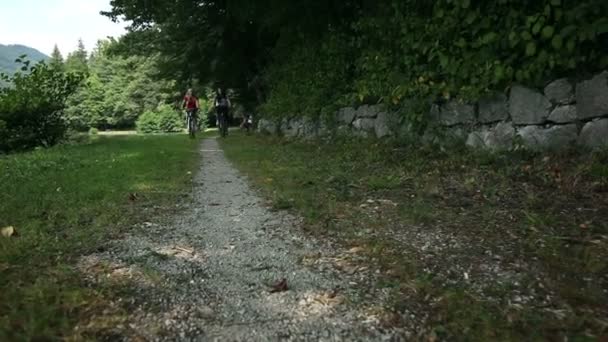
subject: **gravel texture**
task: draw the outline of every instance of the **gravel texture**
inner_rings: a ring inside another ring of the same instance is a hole
[[[285,212],[271,211],[224,156],[215,139],[207,139],[201,145],[202,161],[201,170],[194,178],[193,201],[179,216],[162,223],[147,222],[124,238],[114,242],[102,252],[84,258],[79,265],[92,284],[111,281],[129,289],[121,298],[115,298],[115,304],[128,311],[128,317],[104,333],[107,340],[127,340],[282,341],[378,341],[410,339],[407,328],[386,330],[381,327],[381,308],[388,295],[371,287],[376,271],[357,266],[358,250],[340,250],[329,241],[317,241],[299,231],[300,219]],[[288,290],[273,293],[273,285],[286,278]]]

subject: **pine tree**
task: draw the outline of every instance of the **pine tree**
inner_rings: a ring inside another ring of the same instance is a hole
[[[63,57],[57,45],[55,44],[53,51],[51,55],[50,66],[58,70],[63,70],[64,68],[64,62]]]
[[[66,70],[70,72],[88,73],[88,54],[83,43],[82,39],[79,39],[78,46],[77,50],[69,54],[66,60]]]

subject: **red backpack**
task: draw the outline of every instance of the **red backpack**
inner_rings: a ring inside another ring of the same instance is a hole
[[[197,105],[197,98],[194,96],[185,96],[184,100],[185,100],[187,109],[196,109]]]

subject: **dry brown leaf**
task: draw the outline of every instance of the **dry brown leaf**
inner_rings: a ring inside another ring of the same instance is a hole
[[[338,291],[336,290],[332,290],[334,291],[325,292],[315,296],[314,300],[322,304],[327,305],[332,305],[339,304],[342,300],[343,299],[338,296]]]
[[[1,229],[0,232],[3,237],[9,238],[17,235],[15,228],[12,226],[8,226]]]

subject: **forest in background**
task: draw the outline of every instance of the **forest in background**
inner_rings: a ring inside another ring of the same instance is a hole
[[[125,56],[112,52],[119,43],[115,39],[100,40],[92,51],[88,52],[81,40],[77,50],[64,57],[57,47],[46,61],[38,63],[27,54],[19,55],[14,62],[18,67],[16,72],[6,73],[1,76],[5,86],[0,88],[0,152],[23,150],[38,146],[50,146],[62,141],[70,131],[78,132],[114,129],[137,129],[145,133],[182,131],[184,125],[181,113],[177,110],[180,97],[176,81],[158,75],[158,54]]]
[[[79,88],[77,92],[68,98],[65,114],[69,127],[81,131],[93,128],[105,130],[110,129],[130,129],[135,127],[137,119],[146,112],[151,112],[159,109],[162,105],[175,102],[179,95],[176,91],[175,81],[157,78],[156,63],[157,57],[153,55],[148,57],[139,56],[123,57],[112,54],[112,48],[117,42],[113,40],[104,40],[99,42],[92,52],[88,55],[82,45],[74,54],[75,58],[69,56],[64,63],[58,53],[54,53],[52,62],[69,72],[79,72],[87,75],[85,83]]]

